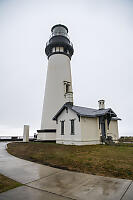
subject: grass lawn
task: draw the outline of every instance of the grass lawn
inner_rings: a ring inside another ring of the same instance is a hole
[[[106,176],[113,177],[129,179],[133,179],[133,144],[112,145],[93,145],[79,146],[61,145],[53,143],[43,143],[37,142],[23,143],[12,143],[8,144],[8,148],[7,151],[11,154],[20,158],[31,161],[47,165],[64,169],[86,173]]]
[[[1,174],[0,175],[0,193],[3,192],[5,192],[6,191],[14,188],[22,185],[22,184],[15,181]]]

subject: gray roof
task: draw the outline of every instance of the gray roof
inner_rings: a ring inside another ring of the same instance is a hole
[[[111,108],[103,109],[97,109],[89,108],[78,106],[73,105],[69,104],[64,104],[63,106],[56,114],[53,118],[53,120],[56,120],[61,113],[65,108],[68,108],[72,110],[80,116],[89,117],[95,117],[102,116],[107,114],[111,114],[112,117],[115,117],[114,120],[118,120],[120,118],[117,118],[117,116]]]
[[[77,113],[82,116],[89,116],[94,117],[104,115],[110,110],[110,108],[106,109],[99,109],[101,110],[97,109],[88,108],[84,107],[76,106],[73,105],[71,108],[71,110],[75,111]]]

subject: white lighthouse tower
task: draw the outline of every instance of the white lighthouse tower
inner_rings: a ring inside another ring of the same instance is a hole
[[[47,76],[45,90],[44,101],[42,115],[41,125],[41,129],[37,131],[38,133],[37,139],[40,140],[56,140],[56,122],[52,120],[52,119],[57,112],[65,103],[70,102],[68,103],[73,103],[72,81],[71,76],[71,72],[70,61],[74,51],[73,46],[68,36],[68,28],[63,25],[59,24],[54,26],[53,26],[51,30],[52,34],[49,40],[46,44],[45,52],[48,58],[48,63]]]

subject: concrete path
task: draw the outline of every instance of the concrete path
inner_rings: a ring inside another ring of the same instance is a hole
[[[0,142],[0,173],[9,177],[25,185],[19,187],[0,194],[0,200],[20,200],[24,199],[29,200],[69,200],[69,199],[88,200],[133,200],[133,181],[129,180],[112,178],[105,177],[86,174],[82,173],[72,172],[66,170],[62,170],[42,165],[17,158],[7,153],[6,148],[5,150],[6,143]]]

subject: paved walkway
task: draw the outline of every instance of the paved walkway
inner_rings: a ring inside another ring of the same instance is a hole
[[[31,200],[71,200],[69,199],[87,200],[133,200],[133,181],[129,180],[112,178],[105,177],[85,174],[82,173],[72,172],[66,170],[62,170],[42,165],[17,158],[7,153],[6,148],[5,150],[6,143],[0,141],[0,173],[9,177],[25,185],[19,187],[0,194],[0,200],[24,200],[22,199]]]

